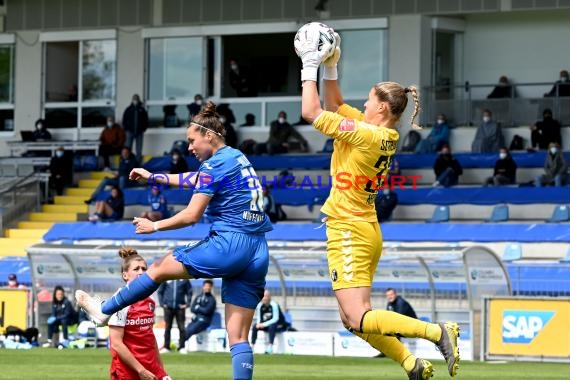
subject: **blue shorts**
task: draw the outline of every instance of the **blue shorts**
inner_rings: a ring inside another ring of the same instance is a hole
[[[222,278],[222,302],[231,304],[254,310],[263,296],[265,285],[265,278],[267,274],[269,262],[269,254],[267,242],[264,234],[248,234],[236,232],[212,232],[210,236],[196,244],[176,248],[173,252],[174,258],[183,264],[189,274],[194,278]]]

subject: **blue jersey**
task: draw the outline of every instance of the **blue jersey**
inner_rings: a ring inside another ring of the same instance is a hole
[[[193,193],[201,193],[212,197],[205,214],[212,222],[212,231],[229,231],[245,233],[264,233],[273,229],[272,225],[263,208],[263,197],[261,184],[251,164],[241,151],[225,146],[217,151],[214,155],[200,165],[199,172],[199,178]]]
[[[148,200],[152,211],[157,211],[162,213],[164,219],[165,218],[169,216],[167,216],[168,212],[168,208],[167,204],[166,199],[163,195],[160,194],[156,196],[151,193]]]

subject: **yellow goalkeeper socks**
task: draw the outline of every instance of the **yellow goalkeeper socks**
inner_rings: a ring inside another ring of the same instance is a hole
[[[404,337],[413,338],[420,338],[427,339],[435,343],[440,340],[442,332],[440,326],[436,324],[424,322],[420,320],[408,317],[391,311],[379,310],[371,310],[365,314],[361,323],[361,328],[363,333],[393,336],[399,335]]]
[[[375,334],[371,334],[356,332],[352,332],[361,338],[388,357],[397,362],[402,366],[407,373],[411,372],[415,366],[416,358],[397,338]]]

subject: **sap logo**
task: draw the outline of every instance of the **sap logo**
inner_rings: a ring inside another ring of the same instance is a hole
[[[517,310],[505,310],[503,313],[502,333],[503,343],[509,343],[528,344],[537,336],[555,314],[554,311]]]

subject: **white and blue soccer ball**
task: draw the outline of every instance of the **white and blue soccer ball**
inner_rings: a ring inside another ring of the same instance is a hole
[[[294,39],[296,52],[299,57],[301,56],[298,46],[299,42],[301,41],[318,38],[318,44],[317,48],[319,52],[328,52],[325,56],[324,60],[329,57],[334,53],[335,39],[334,30],[327,25],[319,22],[311,22],[304,25],[298,30]]]

